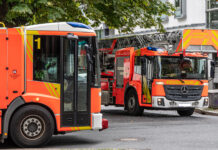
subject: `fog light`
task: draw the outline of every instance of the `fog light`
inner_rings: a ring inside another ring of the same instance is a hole
[[[164,99],[162,98],[157,98],[157,104],[160,106],[164,106]]]
[[[192,106],[196,106],[200,103],[196,101],[197,102],[194,102],[193,101]]]
[[[205,97],[203,106],[208,106],[209,102],[209,100],[210,99],[206,98]]]

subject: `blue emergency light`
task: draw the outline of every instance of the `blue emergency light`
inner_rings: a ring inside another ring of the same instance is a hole
[[[93,29],[91,27],[82,23],[72,22],[68,22],[66,23],[73,27],[82,28],[89,29]]]
[[[147,49],[153,51],[157,51],[157,48],[153,47],[147,47]]]

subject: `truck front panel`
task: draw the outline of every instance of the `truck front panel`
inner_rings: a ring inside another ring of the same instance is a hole
[[[208,86],[208,82],[205,80],[197,81],[199,80],[172,80],[156,79],[153,81],[152,90],[152,107],[161,108],[174,108],[195,107],[195,108],[202,107],[207,107],[208,105],[208,92],[207,94]]]

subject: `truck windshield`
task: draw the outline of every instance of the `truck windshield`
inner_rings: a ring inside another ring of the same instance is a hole
[[[207,79],[207,59],[202,57],[201,58],[193,57],[186,57],[182,59],[178,57],[172,57],[162,56],[158,56],[154,61],[154,77],[160,79]]]

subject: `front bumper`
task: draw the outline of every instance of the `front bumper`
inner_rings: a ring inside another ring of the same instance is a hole
[[[204,108],[208,107],[208,103],[206,106],[205,103],[205,99],[208,99],[208,97],[201,97],[201,99],[196,101],[183,101],[169,100],[165,98],[167,97],[155,96],[153,97],[152,98],[152,107],[156,108],[167,109],[172,109],[189,108]],[[162,99],[163,101],[163,105],[159,105],[158,103],[158,99]]]
[[[92,129],[95,130],[103,130],[108,128],[108,120],[102,118],[102,114],[100,113],[92,113]]]

